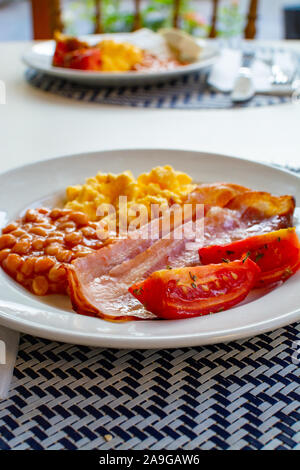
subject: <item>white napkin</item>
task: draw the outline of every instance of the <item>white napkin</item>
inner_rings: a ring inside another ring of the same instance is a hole
[[[0,399],[3,399],[7,398],[13,374],[16,358],[18,352],[19,338],[19,333],[4,327],[0,326]]]
[[[161,59],[167,59],[173,56],[165,40],[161,35],[150,30],[146,28],[143,28],[129,35],[127,41],[143,49],[148,51]]]
[[[230,49],[222,49],[219,59],[213,67],[209,76],[208,83],[216,89],[227,94],[232,91],[241,65],[242,57],[242,53],[240,50]],[[254,87],[257,93],[280,94],[288,93],[293,91],[292,85],[272,85],[270,81],[271,73],[271,66],[265,62],[263,57],[258,53],[251,66],[252,76]],[[293,55],[288,52],[276,52],[272,59],[288,76],[292,75],[295,70],[295,60]]]

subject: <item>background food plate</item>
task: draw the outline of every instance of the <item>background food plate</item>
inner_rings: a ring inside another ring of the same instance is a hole
[[[188,65],[179,67],[172,70],[164,70],[155,72],[151,71],[147,72],[124,72],[120,73],[116,72],[112,73],[106,72],[84,71],[61,68],[52,66],[52,58],[55,48],[55,41],[51,40],[34,44],[29,50],[24,53],[23,58],[25,64],[37,70],[48,74],[54,76],[70,80],[74,82],[93,85],[114,86],[131,85],[141,83],[153,83],[155,82],[169,80],[177,76],[210,68],[215,62],[219,54],[217,48],[207,41],[199,40],[200,44],[203,48],[201,59]],[[94,45],[101,40],[110,38],[119,41],[130,41],[130,33],[119,33],[117,34],[93,35],[81,36],[80,39]]]
[[[68,298],[57,296],[40,298],[30,294],[0,270],[0,324],[28,333],[54,340],[96,346],[122,348],[165,348],[191,346],[223,342],[256,335],[300,320],[300,271],[280,287],[272,291],[254,291],[244,303],[230,310],[209,316],[185,320],[169,321],[137,321],[122,323],[112,323],[99,319],[79,315],[73,312]],[[64,191],[67,186],[83,182],[86,177],[94,175],[99,171],[116,173],[131,169],[136,176],[143,172],[148,172],[153,166],[169,164],[191,175],[195,181],[204,182],[224,181],[242,184],[257,190],[264,190],[277,195],[284,194],[292,194],[300,201],[300,178],[293,174],[266,165],[220,155],[180,150],[135,150],[106,151],[63,157],[25,166],[0,175],[0,223],[1,227],[29,207],[37,207],[42,204],[54,206],[63,201]],[[300,235],[299,207],[297,213],[297,228]]]

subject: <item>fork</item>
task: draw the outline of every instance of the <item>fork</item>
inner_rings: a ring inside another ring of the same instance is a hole
[[[267,57],[259,57],[263,62],[270,67],[271,73],[270,80],[270,84],[275,86],[286,85],[291,84],[295,78],[296,72],[297,67],[295,61],[295,57],[293,57],[295,65],[294,72],[288,73],[283,70],[281,66],[277,63],[276,58],[276,54],[273,49]]]
[[[293,77],[290,77],[282,71],[282,70],[278,65],[273,63],[273,65],[271,67],[271,71],[272,75],[271,76],[270,81],[272,85],[285,85],[292,82],[293,81]]]

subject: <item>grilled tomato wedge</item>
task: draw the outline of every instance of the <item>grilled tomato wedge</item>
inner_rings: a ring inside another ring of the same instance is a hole
[[[251,237],[246,239],[222,246],[212,246],[201,248],[199,252],[201,263],[205,265],[210,265],[211,263],[228,262],[244,257],[248,257],[260,267],[261,271],[261,275],[255,287],[261,287],[287,280],[291,276],[300,268],[300,243],[295,228],[288,228],[257,236]]]
[[[144,281],[131,286],[129,290],[146,308],[160,318],[167,319],[182,319],[206,315],[219,312],[228,309],[244,300],[260,276],[260,269],[253,261],[247,259],[243,261],[237,261],[214,265],[161,270],[154,273]]]

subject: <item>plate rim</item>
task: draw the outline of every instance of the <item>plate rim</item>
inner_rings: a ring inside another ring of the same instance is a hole
[[[51,340],[98,347],[151,349],[185,347],[223,343],[258,335],[273,330],[300,320],[300,306],[295,310],[281,314],[279,319],[275,317],[254,325],[242,326],[236,328],[224,329],[215,336],[214,332],[202,333],[198,331],[194,334],[190,333],[184,336],[180,335],[175,335],[168,337],[154,336],[141,338],[132,336],[102,336],[97,332],[93,334],[82,331],[72,331],[48,325],[44,325],[25,319],[20,320],[11,318],[4,311],[0,304],[0,325],[26,333],[31,334]],[[56,160],[88,156],[92,158],[104,153],[149,152],[163,152],[198,154],[200,159],[204,155],[211,158],[217,157],[227,159],[236,163],[240,162],[272,170],[280,174],[287,174],[298,183],[300,176],[287,169],[282,169],[267,163],[259,162],[224,154],[195,150],[190,150],[171,148],[149,148],[138,147],[134,148],[114,149],[74,153],[36,161],[15,167],[0,173],[0,177],[35,166],[39,164],[43,165]],[[43,309],[47,309],[47,305]]]
[[[57,342],[94,347],[106,347],[112,349],[169,349],[201,346],[219,344],[224,344],[239,340],[255,337],[268,332],[271,332],[294,323],[300,321],[300,309],[288,313],[279,322],[276,318],[268,321],[261,322],[262,326],[257,332],[257,326],[241,327],[240,328],[224,330],[216,336],[211,333],[199,337],[199,332],[193,335],[181,336],[180,335],[168,337],[152,336],[149,338],[139,338],[130,336],[121,338],[112,336],[106,337],[100,337],[95,334],[83,334],[80,332],[70,332],[53,327],[38,326],[30,324],[27,320],[23,320],[20,329],[20,321],[4,318],[0,308],[0,325],[17,331],[21,333],[28,334]],[[161,343],[165,344],[162,347]],[[155,345],[153,343],[157,341]]]
[[[300,180],[300,174],[296,173],[288,168],[281,167],[271,163],[258,161],[227,154],[216,152],[211,152],[203,150],[193,149],[184,149],[173,147],[127,147],[122,148],[113,148],[83,152],[69,153],[62,155],[57,155],[53,157],[42,158],[32,162],[26,163],[22,165],[17,165],[5,171],[0,171],[0,177],[7,175],[17,170],[28,169],[37,165],[38,164],[46,164],[54,160],[58,160],[66,158],[78,158],[86,156],[95,156],[100,153],[131,152],[149,151],[150,152],[181,152],[205,155],[211,157],[219,157],[242,162],[246,162],[251,164],[260,166],[265,168],[269,168],[278,173],[286,173],[292,177]]]

